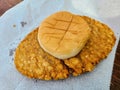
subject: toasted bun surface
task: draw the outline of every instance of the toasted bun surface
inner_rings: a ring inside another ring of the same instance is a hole
[[[58,12],[50,16],[43,21],[39,28],[38,35],[38,40],[41,47],[47,52],[57,58],[62,59],[66,59],[74,56],[78,54],[82,48],[83,48],[90,36],[90,31],[91,31],[89,26],[85,20],[83,18],[68,12],[62,11],[64,12]]]

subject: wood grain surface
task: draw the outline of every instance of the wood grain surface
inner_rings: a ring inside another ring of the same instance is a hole
[[[0,16],[7,10],[12,7],[16,5],[17,4],[23,0],[0,0]]]
[[[114,64],[112,76],[110,88],[110,90],[120,90],[120,39],[119,42],[116,53]],[[0,0],[0,17],[4,12],[5,14],[5,10],[6,11],[17,4],[23,0]]]
[[[116,53],[115,58],[113,70],[111,82],[110,89],[113,90],[120,90],[120,40],[119,38],[119,42]]]

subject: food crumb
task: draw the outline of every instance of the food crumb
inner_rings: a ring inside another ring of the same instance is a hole
[[[23,27],[28,23],[21,21],[23,22],[20,22],[22,27]]]
[[[14,23],[13,27],[15,28],[16,26]]]
[[[12,56],[15,50],[16,49],[10,49],[9,52],[9,56]]]

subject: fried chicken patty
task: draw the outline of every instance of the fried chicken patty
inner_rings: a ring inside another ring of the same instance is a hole
[[[14,62],[16,67],[18,71],[27,76],[31,78],[35,78],[45,80],[49,80],[53,79],[55,80],[68,78],[69,76],[69,74],[73,74],[73,76],[77,76],[85,72],[92,71],[97,64],[102,60],[107,57],[115,43],[116,38],[115,38],[114,34],[110,28],[106,25],[96,20],[90,18],[86,16],[79,16],[81,17],[88,23],[91,29],[91,33],[90,38],[87,43],[84,47],[80,53],[75,56],[64,60],[58,59],[44,51],[40,46],[38,42],[37,36],[38,34],[38,28],[33,31],[25,37],[25,38],[18,46],[15,53]]]

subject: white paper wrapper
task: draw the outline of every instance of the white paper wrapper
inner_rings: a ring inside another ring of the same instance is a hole
[[[111,15],[105,14],[103,13],[107,13],[107,8],[105,7],[105,12],[103,8],[104,6],[100,5],[100,4],[105,3],[101,0],[102,3],[99,2],[101,1],[91,0],[72,0],[72,2],[69,0],[26,0],[21,3],[8,11],[2,16],[0,18],[0,90],[109,90],[110,83],[115,52],[118,41],[120,34],[120,24],[119,26],[120,21],[117,19],[120,18],[119,8],[118,12],[114,11],[118,14]],[[107,59],[98,64],[94,71],[87,73],[81,75],[77,77],[69,77],[69,78],[65,80],[51,81],[45,81],[33,79],[29,79],[26,77],[21,75],[15,68],[13,60],[14,55],[14,51],[17,46],[24,37],[35,28],[38,27],[42,20],[48,16],[53,13],[61,10],[65,10],[73,12],[73,13],[83,15],[90,16],[97,19],[98,20],[103,22],[110,26],[113,30],[117,38],[116,44],[115,45],[112,51],[109,55]],[[118,6],[119,0],[118,0],[113,4],[117,6]],[[115,0],[105,0],[113,2]],[[107,3],[110,4],[110,2]]]

